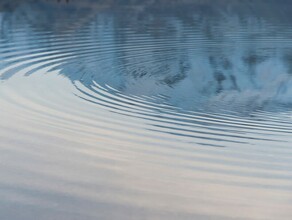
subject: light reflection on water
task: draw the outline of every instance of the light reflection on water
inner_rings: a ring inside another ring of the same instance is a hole
[[[0,34],[0,121],[0,159],[1,163],[0,196],[0,217],[4,219],[57,219],[276,219],[290,219],[292,200],[291,120],[292,68],[291,63],[292,51],[289,9],[292,5],[271,1],[267,3],[259,1],[252,3],[228,2],[223,0],[216,3],[202,2],[166,4],[126,3],[122,5],[81,2],[59,4],[51,2],[8,4],[0,14],[1,29]]]

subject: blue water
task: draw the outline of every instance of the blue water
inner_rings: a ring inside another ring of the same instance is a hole
[[[23,220],[64,219],[154,219],[292,219],[292,193],[292,69],[291,14],[292,4],[287,1],[241,1],[233,0],[201,1],[197,0],[180,2],[170,1],[86,1],[9,1],[0,3],[0,206],[0,219]]]

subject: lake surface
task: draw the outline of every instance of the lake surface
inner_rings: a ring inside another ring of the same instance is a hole
[[[288,1],[244,1],[232,0],[202,1],[198,0],[177,2],[173,1],[86,1],[8,1],[0,5],[0,219],[19,220],[131,220],[136,220],[253,219],[257,220],[292,219],[292,4]]]

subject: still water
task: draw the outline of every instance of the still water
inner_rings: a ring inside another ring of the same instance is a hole
[[[0,2],[0,220],[11,220],[112,220],[149,219],[153,220],[238,219],[292,219],[292,18],[291,14],[292,4],[288,1],[239,1],[235,0],[199,1],[123,1],[19,1]]]

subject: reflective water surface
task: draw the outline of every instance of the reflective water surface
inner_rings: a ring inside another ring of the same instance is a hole
[[[41,219],[67,220],[80,219],[168,219],[292,219],[292,77],[292,4],[288,1],[195,0],[191,1],[93,1],[9,1],[0,3],[0,207],[0,219],[22,220]]]

